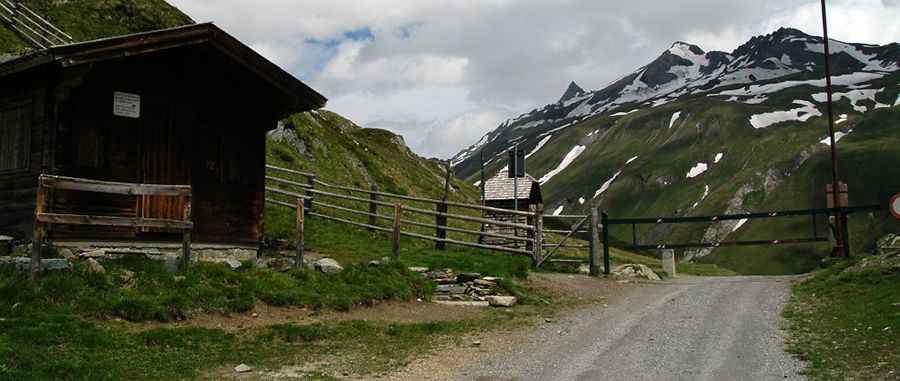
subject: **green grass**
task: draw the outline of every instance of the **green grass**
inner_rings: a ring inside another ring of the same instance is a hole
[[[783,314],[790,322],[790,351],[809,363],[808,374],[813,380],[876,380],[897,379],[900,375],[900,355],[897,351],[897,344],[900,340],[900,269],[895,265],[891,267],[874,267],[861,271],[845,271],[854,262],[840,262],[816,273],[809,279],[795,286],[790,304]]]

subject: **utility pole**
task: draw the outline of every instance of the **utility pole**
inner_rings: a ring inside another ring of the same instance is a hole
[[[823,29],[824,51],[827,106],[832,172],[832,190],[833,204],[836,209],[842,206],[840,202],[840,185],[837,160],[835,132],[835,125],[832,98],[832,87],[830,61],[830,53],[827,21],[826,0],[821,0],[821,10]],[[845,244],[843,234],[841,213],[834,213],[834,221],[835,251],[842,252]]]

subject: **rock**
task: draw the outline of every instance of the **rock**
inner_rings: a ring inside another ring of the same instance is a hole
[[[489,296],[485,298],[489,303],[490,306],[497,307],[514,307],[517,303],[517,298],[513,296]]]
[[[481,341],[477,340],[472,342],[472,346],[476,346],[476,347],[481,345]]]
[[[474,282],[475,285],[483,287],[492,288],[497,286],[497,283],[493,281],[489,281],[484,279],[476,279]]]
[[[624,264],[613,269],[613,274],[618,277],[629,278],[640,278],[659,281],[661,278],[647,266],[642,264]]]
[[[175,283],[182,283],[187,280],[185,276],[175,276],[174,279]]]
[[[330,258],[322,258],[314,263],[314,268],[319,271],[323,273],[329,274],[338,273],[343,271],[343,267],[335,260]]]
[[[447,278],[443,278],[431,279],[437,284],[442,285],[446,285],[457,284],[457,278],[455,277],[449,277]]]
[[[470,307],[488,307],[490,306],[489,302],[485,301],[435,301],[436,304],[455,306]]]
[[[590,274],[590,266],[587,264],[580,264],[577,269],[577,272],[580,274],[586,274],[584,275]]]
[[[232,270],[236,270],[240,268],[242,266],[241,262],[235,259],[229,258],[225,259],[221,262],[229,266]]]
[[[85,267],[88,272],[98,274],[105,274],[106,272],[105,268],[94,258],[88,258],[85,262]]]
[[[84,258],[101,258],[106,257],[106,251],[103,249],[97,249],[99,250],[88,251],[80,253],[78,256]]]
[[[473,281],[482,277],[480,273],[474,273],[468,272],[470,273],[460,273],[457,277],[457,282],[462,283]]]
[[[449,294],[465,294],[468,288],[464,285],[438,285],[434,291],[438,293]]]
[[[77,258],[71,250],[67,248],[63,248],[58,251],[59,255],[68,260],[72,260]]]
[[[451,271],[447,270],[433,270],[435,271],[430,271],[426,273],[425,274],[426,277],[433,280],[438,279],[442,279],[451,278],[456,279],[456,278],[452,273]]]
[[[253,370],[253,368],[245,364],[240,364],[234,368],[234,371],[237,373],[245,373],[249,372]]]
[[[504,278],[496,277],[483,277],[482,279],[486,281],[493,282],[498,282],[502,280]]]
[[[41,259],[41,265],[42,271],[69,271],[72,269],[72,265],[67,259]],[[6,264],[14,266],[17,271],[26,272],[30,271],[31,261],[29,257],[0,257],[0,265]]]
[[[408,270],[415,273],[426,273],[430,270],[426,267],[408,267]]]

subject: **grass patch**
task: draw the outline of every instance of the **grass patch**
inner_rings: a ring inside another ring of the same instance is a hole
[[[224,265],[204,263],[194,265],[182,275],[168,273],[161,263],[145,259],[131,259],[106,262],[107,274],[94,274],[77,267],[73,273],[50,273],[34,286],[28,283],[23,276],[6,269],[0,276],[0,310],[12,311],[13,316],[24,316],[46,310],[78,314],[95,318],[120,318],[131,321],[169,321],[182,320],[197,312],[225,313],[249,311],[259,301],[278,306],[285,305],[345,309],[355,305],[367,304],[374,300],[427,298],[434,286],[420,275],[409,272],[403,264],[394,264],[376,267],[349,264],[342,273],[329,275],[306,269],[296,269],[283,273],[265,269],[249,269],[234,271]]]
[[[795,286],[791,302],[783,314],[790,322],[791,339],[789,345],[790,351],[809,363],[808,375],[815,380],[878,379],[895,379],[900,376],[900,354],[896,350],[900,337],[900,270],[896,267],[874,267],[859,271],[846,271],[854,262],[840,262],[815,274],[808,280]]]

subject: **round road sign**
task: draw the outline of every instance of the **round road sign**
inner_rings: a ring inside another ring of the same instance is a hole
[[[890,208],[891,212],[895,218],[900,219],[900,194],[897,194],[891,198],[890,204]]]

